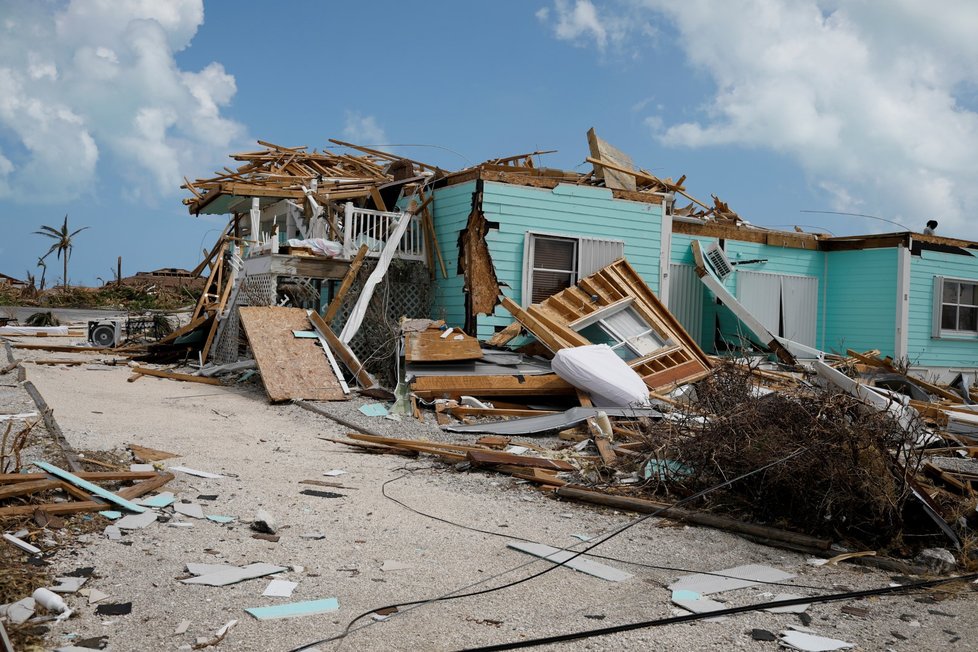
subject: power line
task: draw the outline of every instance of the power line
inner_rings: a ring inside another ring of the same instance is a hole
[[[893,224],[902,228],[903,229],[907,229],[908,227],[898,222],[877,216],[866,214],[847,212],[813,210],[812,210],[800,210],[800,212],[805,213],[827,214],[851,216],[855,216],[873,219]]]

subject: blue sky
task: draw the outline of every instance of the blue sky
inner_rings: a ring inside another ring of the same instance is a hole
[[[33,232],[43,224],[58,225],[67,212],[71,227],[90,226],[78,237],[69,272],[73,283],[94,284],[110,275],[119,254],[126,274],[168,266],[192,268],[221,225],[215,218],[191,218],[181,203],[180,178],[205,176],[228,162],[228,153],[255,148],[254,139],[323,148],[330,136],[373,145],[429,145],[391,149],[453,170],[490,158],[541,149],[557,149],[543,164],[583,171],[588,127],[631,155],[637,164],[667,178],[688,174],[687,191],[706,201],[715,193],[752,223],[790,228],[797,223],[840,234],[897,230],[896,226],[872,220],[802,213],[802,209],[848,211],[882,216],[918,230],[928,218],[941,220],[941,233],[978,240],[968,214],[978,195],[978,42],[967,28],[978,23],[978,3],[954,0],[933,3],[893,0],[880,15],[872,3],[825,0],[688,0],[513,0],[490,3],[201,2],[197,0],[87,0],[83,2],[0,1],[0,272],[23,278],[49,244]],[[49,264],[48,283],[60,276],[60,264]]]

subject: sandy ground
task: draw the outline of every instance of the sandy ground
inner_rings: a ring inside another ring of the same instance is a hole
[[[216,649],[283,651],[336,635],[357,615],[393,603],[436,597],[478,583],[478,590],[520,579],[549,565],[506,547],[507,537],[520,537],[556,546],[581,544],[572,534],[598,535],[632,521],[633,515],[556,500],[506,476],[459,471],[431,460],[359,453],[318,438],[343,435],[342,426],[293,405],[268,405],[260,386],[222,388],[146,377],[127,384],[128,370],[116,366],[45,367],[28,364],[28,375],[51,406],[70,443],[79,450],[120,450],[129,443],[176,452],[182,457],[165,461],[225,475],[219,479],[203,479],[181,474],[165,488],[183,499],[201,503],[206,513],[233,516],[238,520],[226,525],[177,516],[194,527],[180,528],[158,522],[114,542],[95,534],[58,551],[53,559],[58,572],[94,565],[96,573],[87,586],[109,594],[108,602],[133,602],[131,615],[103,617],[79,595],[67,597],[78,615],[52,629],[51,647],[94,636],[107,636],[109,650],[187,649],[199,637],[208,637],[229,620],[239,621]],[[320,650],[454,650],[597,628],[675,615],[666,585],[687,572],[718,570],[749,563],[769,564],[798,576],[783,586],[757,586],[712,596],[733,606],[763,601],[771,593],[817,594],[888,586],[890,575],[849,565],[813,567],[804,556],[754,544],[726,533],[650,519],[607,542],[595,551],[621,560],[604,562],[635,574],[630,580],[614,583],[562,568],[513,587],[482,595],[406,609],[381,623],[367,616],[345,641],[321,644]],[[821,635],[848,641],[865,650],[978,649],[975,592],[956,591],[811,605],[811,627]],[[752,627],[776,632],[801,622],[798,615],[761,612],[618,634],[536,649],[775,650],[778,643],[751,640]],[[261,597],[270,578],[254,579],[223,588],[180,584],[187,562],[243,564],[262,561],[291,568],[282,577],[299,583],[291,599]],[[294,619],[257,622],[244,608],[331,597],[339,600],[339,611]],[[279,543],[254,539],[247,523],[261,507],[279,520]],[[372,428],[418,436],[422,427],[363,418]],[[500,536],[475,532],[413,513],[384,496],[382,490],[419,511]],[[330,489],[299,484],[302,479],[339,480],[350,488]],[[865,618],[840,611],[845,604],[867,609]],[[305,489],[328,490],[337,497],[303,495]],[[192,623],[185,635],[172,634],[184,618]],[[381,571],[386,560],[408,566],[401,570]],[[49,353],[21,351],[19,357],[54,357]],[[348,472],[336,479],[322,476],[332,468]],[[321,405],[350,415],[354,406]],[[197,499],[215,493],[216,501]]]

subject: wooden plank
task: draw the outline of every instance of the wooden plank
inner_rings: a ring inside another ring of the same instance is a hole
[[[410,332],[405,334],[405,346],[404,353],[406,362],[437,362],[475,360],[482,358],[482,351],[479,342],[476,338],[470,337],[460,331],[454,330],[442,339],[443,331],[431,329],[420,332]]]
[[[174,380],[181,381],[222,386],[223,384],[219,379],[161,370],[138,366],[131,367],[133,373],[139,375],[145,375]],[[135,378],[129,377],[128,382],[134,382]]]
[[[486,343],[490,346],[496,346],[500,347],[505,345],[519,334],[522,328],[521,324],[518,322],[513,322],[500,331],[494,334]]]
[[[572,345],[561,339],[542,323],[532,315],[525,311],[517,304],[508,297],[501,295],[500,298],[502,306],[513,315],[515,319],[549,349],[555,352],[564,348],[568,348]]]
[[[389,212],[379,190],[376,186],[371,186],[369,190],[372,199],[377,210],[384,212]]]
[[[163,460],[182,456],[177,454],[133,444],[127,445],[135,458],[145,463]]]
[[[361,386],[366,389],[372,388],[378,385],[376,380],[364,367],[350,347],[341,341],[318,313],[311,311],[308,316],[308,320],[314,328],[327,342],[332,351],[354,375]]]
[[[554,460],[543,458],[517,455],[495,451],[485,451],[469,450],[466,456],[471,462],[482,465],[505,465],[519,467],[531,467],[556,470],[557,471],[576,471],[575,467],[569,463],[561,460]]]
[[[240,320],[250,345],[267,394],[272,402],[297,399],[318,400],[344,400],[346,396],[324,353],[317,344],[317,340],[295,338],[291,331],[308,329],[309,319],[306,310],[299,308],[265,307],[240,307],[239,312]]]
[[[39,509],[50,514],[65,514],[104,510],[107,504],[101,501],[89,500],[87,501],[69,502],[48,504],[15,506],[0,508],[0,518],[16,516],[29,516]],[[125,500],[132,500],[157,489],[174,478],[173,473],[150,474],[151,478],[132,486],[121,489],[115,495]],[[85,473],[78,473],[77,477],[84,477]]]
[[[144,471],[138,472],[126,471],[96,472],[76,471],[74,475],[85,480],[109,482],[122,481],[143,480],[157,477],[157,473],[153,471]],[[36,472],[34,473],[10,473],[0,474],[0,484],[26,482],[30,482],[39,480],[50,479],[49,474]]]
[[[174,341],[180,337],[195,330],[207,321],[211,316],[205,313],[206,314],[201,315],[184,326],[172,332],[168,335],[158,341],[157,344],[165,344]]]
[[[22,343],[15,343],[11,345],[13,349],[34,350],[39,350],[64,353],[79,352],[111,352],[122,355],[126,355],[126,352],[118,351],[107,347],[85,346],[75,346],[48,344]]]
[[[351,262],[350,266],[341,283],[335,295],[324,314],[323,319],[326,324],[331,324],[336,314],[353,284],[368,252],[370,247],[363,243]]]
[[[620,168],[632,169],[635,165],[630,157],[597,136],[595,131],[592,127],[587,133],[588,142],[590,153],[593,158],[602,160]],[[602,164],[595,163],[595,172],[598,177],[603,179],[607,188],[632,191],[637,190],[635,174],[623,173],[612,167],[605,168]]]
[[[458,398],[462,395],[481,396],[521,396],[525,397],[552,396],[572,396],[577,391],[574,387],[554,374],[528,376],[521,378],[513,376],[440,376],[418,377],[412,384],[412,391],[420,398],[427,400],[433,398]]]
[[[61,481],[52,479],[42,479],[32,481],[12,483],[4,486],[0,486],[0,500],[8,499],[13,497],[55,489],[61,486]]]

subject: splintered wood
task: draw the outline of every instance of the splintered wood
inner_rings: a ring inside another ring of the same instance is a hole
[[[274,402],[298,399],[331,401],[345,400],[346,396],[323,351],[315,340],[294,337],[292,330],[308,330],[309,321],[305,310],[297,308],[265,307],[240,307],[240,319],[251,347],[269,399]]]
[[[422,332],[410,332],[405,334],[405,361],[410,362],[434,362],[476,360],[482,358],[482,352],[479,341],[475,338],[466,335],[460,331],[453,331],[443,337],[444,332],[436,329],[430,329]]]
[[[486,238],[489,226],[480,208],[481,198],[475,201],[465,229],[460,235],[461,251],[460,265],[464,275],[464,291],[470,296],[471,316],[479,314],[491,315],[499,300],[499,285]]]

